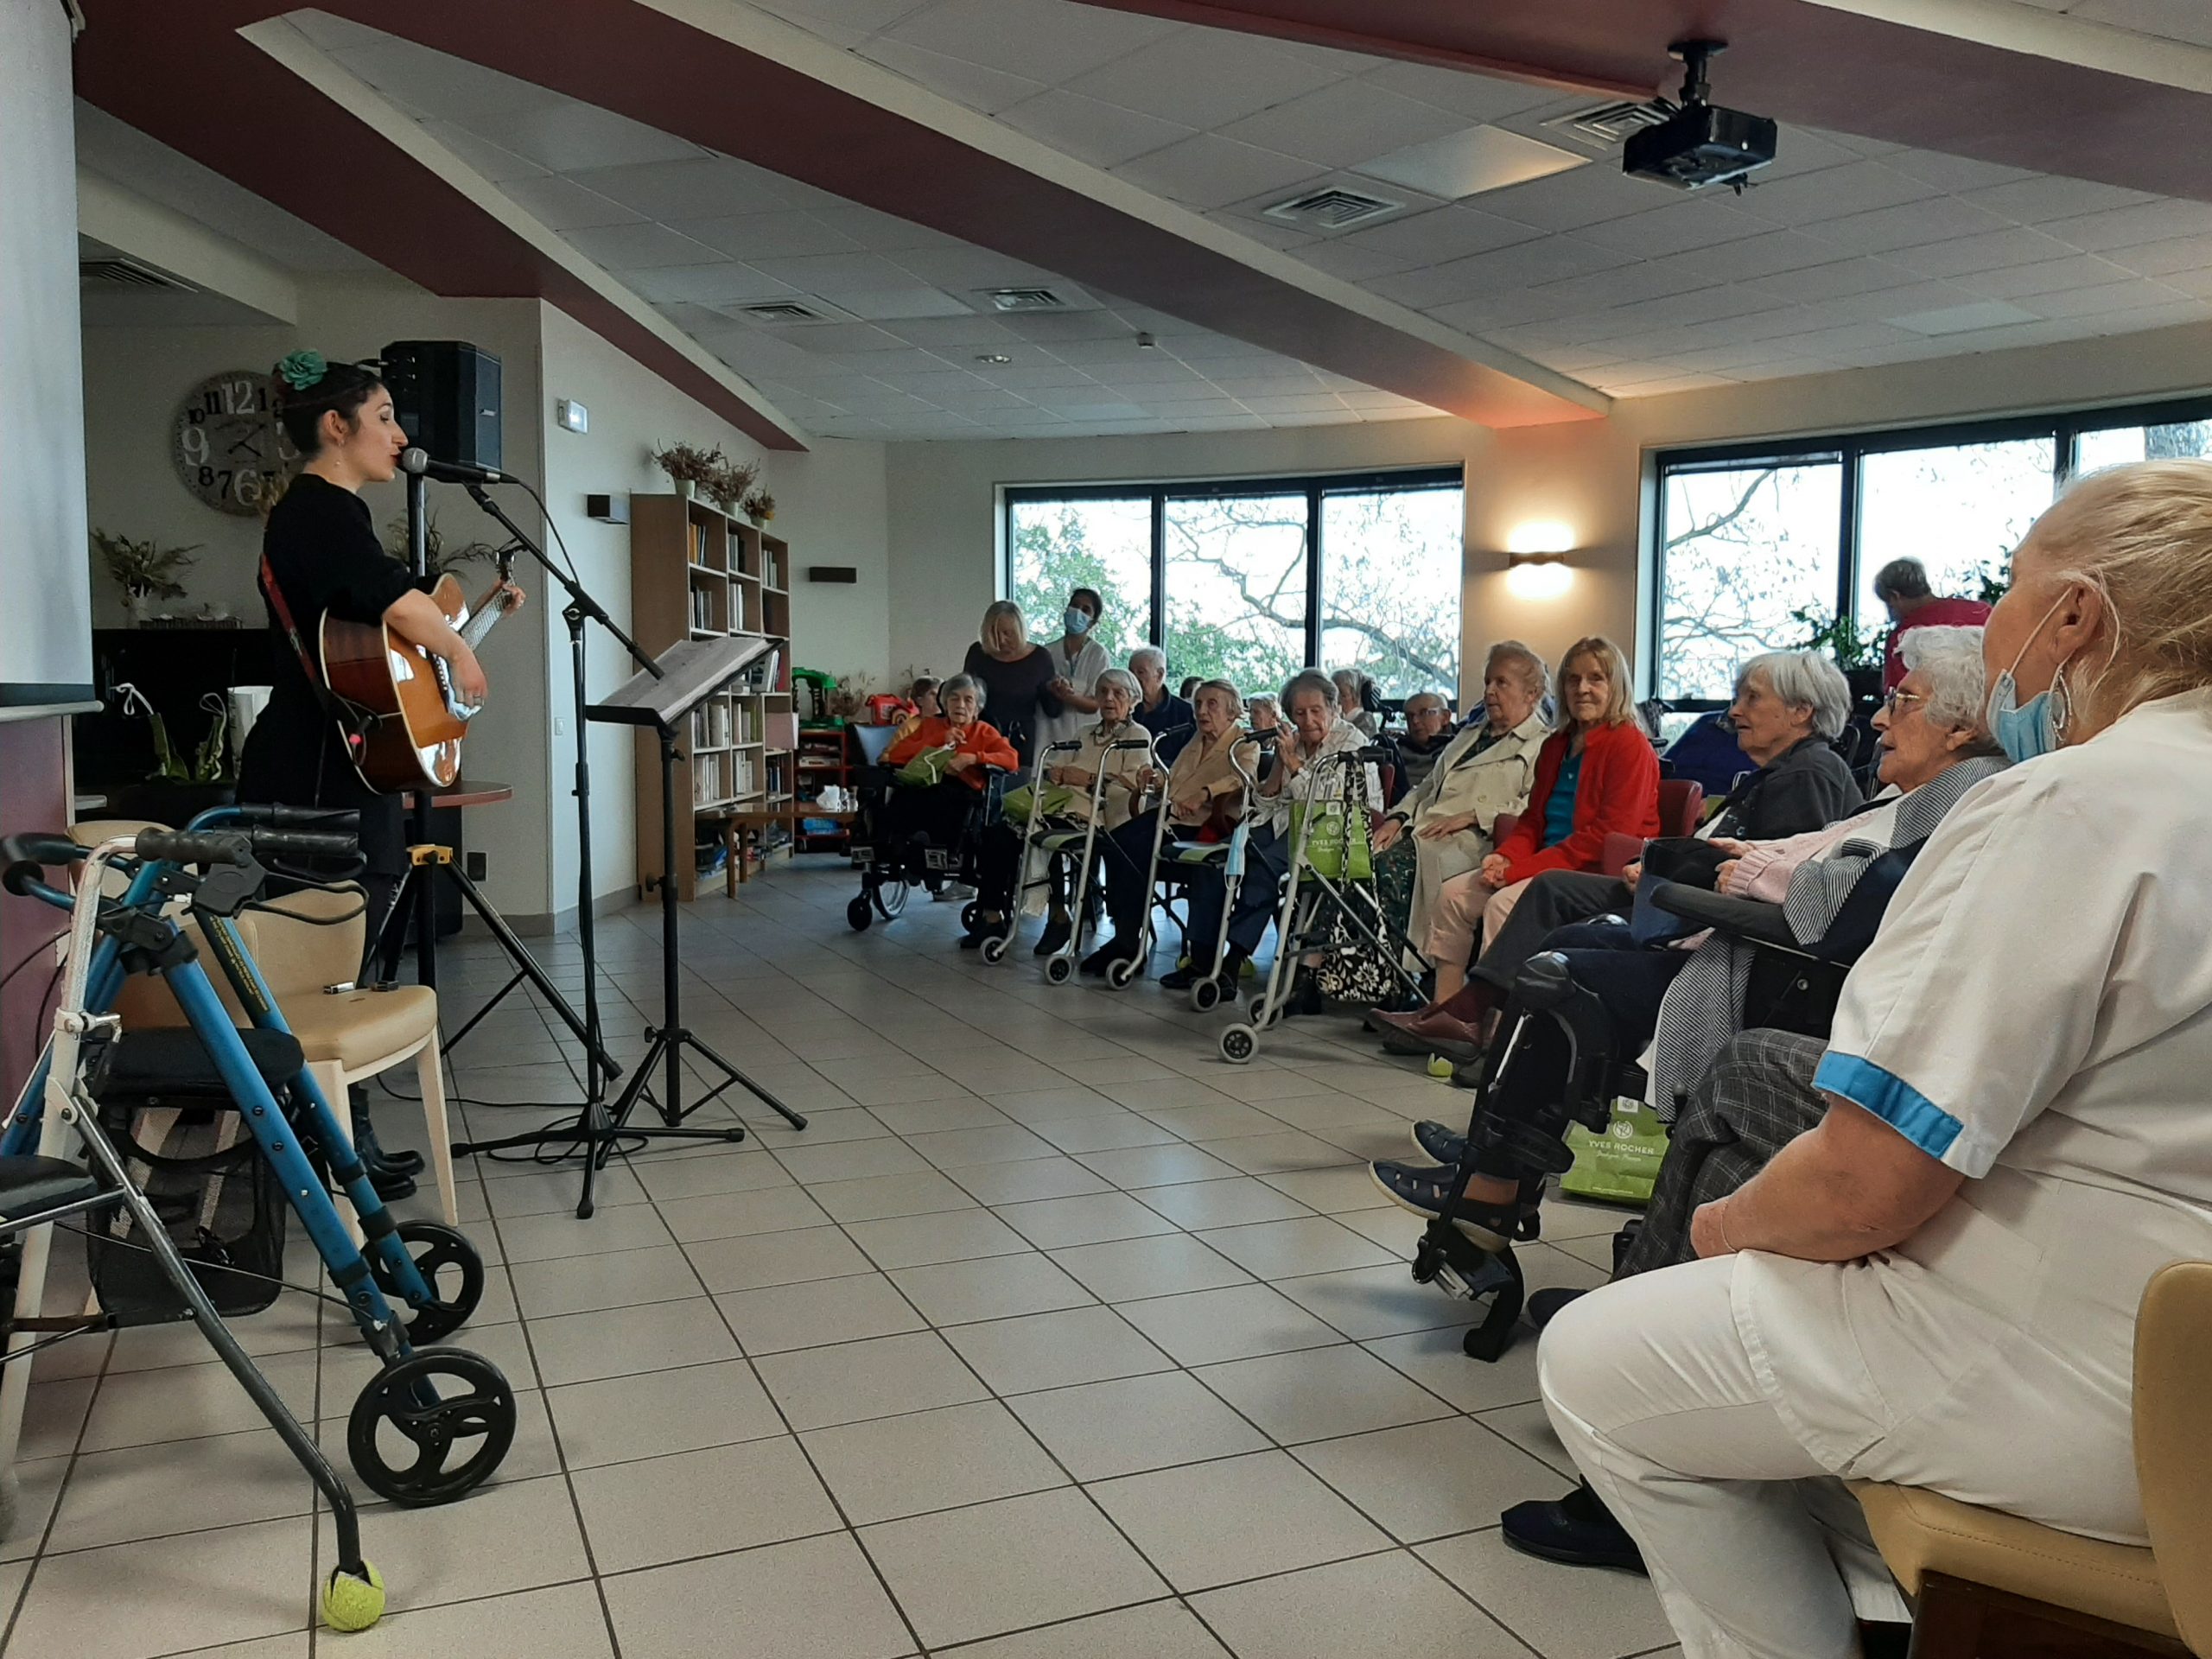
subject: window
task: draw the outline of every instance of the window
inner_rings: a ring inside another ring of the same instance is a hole
[[[1010,507],[1008,539],[1013,575],[1009,595],[1020,606],[1033,640],[1042,643],[1059,638],[1068,595],[1078,586],[1099,592],[1103,609],[1095,633],[1111,659],[1119,664],[1144,638],[1151,597],[1151,506],[1147,497],[1128,498],[1075,497],[1027,499]]]
[[[1850,619],[1878,645],[1890,624],[1871,587],[1875,572],[1897,556],[1918,557],[1937,594],[1980,597],[1986,577],[2003,578],[2013,549],[2064,479],[2077,471],[2148,458],[2212,456],[2212,406],[2202,401],[1982,423],[1977,425],[1673,452],[1659,456],[1656,577],[1651,588],[1653,658],[1645,677],[1656,695],[1694,707],[1727,697],[1737,664],[1762,651],[1802,647],[1813,632],[1798,615]]]
[[[1249,693],[1273,690],[1300,666],[1355,667],[1372,676],[1387,698],[1431,687],[1458,694],[1465,502],[1458,468],[1201,485],[1006,490],[1004,590],[1019,601],[1040,639],[1056,634],[1067,590],[1077,585],[1098,588],[1107,606],[1098,635],[1116,663],[1145,639],[1163,645],[1172,677],[1226,677]]]

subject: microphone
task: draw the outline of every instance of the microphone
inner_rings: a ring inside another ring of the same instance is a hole
[[[399,458],[399,468],[407,474],[424,476],[433,480],[468,485],[497,484],[518,481],[511,475],[489,467],[435,459],[419,448],[409,447]]]

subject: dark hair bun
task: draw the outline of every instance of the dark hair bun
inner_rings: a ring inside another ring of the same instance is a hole
[[[321,447],[321,422],[325,412],[336,412],[349,429],[357,422],[361,407],[383,384],[374,366],[350,362],[328,362],[312,350],[292,353],[272,367],[270,378],[272,397],[277,418],[288,439],[303,457],[314,455]]]

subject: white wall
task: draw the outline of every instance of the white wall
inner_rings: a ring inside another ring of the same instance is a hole
[[[1652,450],[1696,443],[1829,432],[2152,399],[2212,388],[2212,328],[2190,327],[1654,398],[1618,400],[1608,419],[1494,431],[1446,419],[1243,434],[891,446],[891,663],[946,671],[957,664],[997,586],[997,489],[1003,485],[1222,478],[1462,462],[1465,465],[1467,549],[1463,584],[1463,662],[1474,662],[1484,642],[1512,635],[1553,656],[1582,633],[1604,632],[1641,647],[1643,508]],[[1573,586],[1557,600],[1525,601],[1507,591],[1503,550],[1515,525],[1561,520],[1576,533]]]
[[[333,359],[372,357],[395,339],[469,340],[502,359],[505,467],[535,481],[542,476],[542,435],[531,413],[539,405],[537,302],[520,300],[443,301],[393,276],[302,279],[296,327],[87,327],[82,337],[88,510],[92,526],[202,549],[184,579],[189,596],[172,607],[189,614],[208,601],[258,627],[265,616],[255,588],[262,521],[217,512],[186,491],[171,461],[171,424],[181,396],[203,377],[232,368],[265,371],[287,352],[309,346]],[[486,855],[486,891],[495,905],[525,925],[553,910],[546,833],[545,613],[538,609],[503,625],[484,650],[495,696],[473,728],[465,766],[472,775],[512,784],[515,802],[470,811],[467,845]],[[497,539],[499,533],[456,488],[431,486],[433,517],[448,536]],[[103,571],[94,576],[95,622],[113,627],[124,620],[121,599]],[[364,492],[380,529],[404,509],[404,492],[397,483]],[[528,571],[518,573],[536,598],[539,585]]]
[[[585,583],[617,618],[627,617],[630,563],[627,528],[588,519],[583,512],[586,494],[662,491],[669,485],[648,458],[651,447],[678,440],[721,447],[734,458],[761,460],[764,480],[779,504],[772,527],[792,548],[791,629],[793,658],[804,665],[883,673],[888,631],[885,461],[881,444],[824,440],[810,453],[760,452],[750,439],[554,307],[543,306],[541,411],[547,498]],[[601,726],[592,733],[594,892],[603,897],[631,889],[636,881],[634,791],[631,735]],[[565,793],[573,760],[569,738],[556,738],[550,764],[564,793],[550,825],[556,907],[567,912],[575,903],[576,850],[574,817]],[[552,709],[563,720],[571,698],[567,640],[555,594],[548,594]],[[587,667],[589,690],[609,690],[631,671],[620,648],[595,628]],[[861,579],[852,587],[809,585],[803,572],[810,563],[855,565]],[[562,397],[582,402],[589,411],[590,431],[578,435],[554,424],[554,403]],[[511,427],[522,412],[512,391],[507,404]]]
[[[8,622],[0,631],[0,686],[83,685],[91,679],[88,585],[75,550],[86,546],[82,400],[73,350],[79,330],[74,145],[68,20],[53,0],[0,0],[0,432],[7,435],[8,454],[0,465],[0,588],[8,594]]]

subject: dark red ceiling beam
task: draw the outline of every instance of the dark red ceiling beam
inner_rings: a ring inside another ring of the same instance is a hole
[[[768,448],[801,450],[805,445],[653,332],[478,207],[468,198],[236,34],[238,29],[290,9],[275,0],[202,0],[181,9],[155,0],[94,0],[76,54],[77,92],[103,110],[250,189],[432,292],[448,297],[543,298]]]
[[[1681,73],[1665,54],[1670,41],[1703,36],[1729,44],[1713,72],[1716,101],[1790,123],[2173,196],[2212,200],[2212,149],[2202,139],[2212,120],[2212,96],[1869,17],[1802,0],[1542,0],[1542,3],[1436,3],[1434,0],[1082,0],[1109,9],[1571,87],[1674,91]]]

